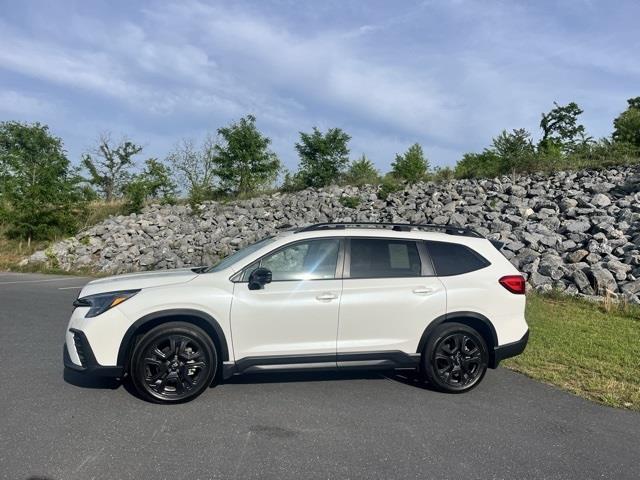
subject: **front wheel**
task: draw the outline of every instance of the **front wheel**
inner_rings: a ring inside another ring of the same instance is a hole
[[[437,327],[428,340],[423,355],[423,369],[429,383],[442,391],[454,393],[460,393],[468,391],[480,383],[486,372],[488,364],[488,354],[486,344],[482,337],[475,329],[459,323],[446,323]]]
[[[178,403],[193,399],[205,390],[212,382],[217,370],[218,358],[214,343],[206,333],[196,326],[183,322],[169,322],[158,326],[143,335],[133,350],[129,371],[132,383],[138,393],[147,400],[159,403]]]

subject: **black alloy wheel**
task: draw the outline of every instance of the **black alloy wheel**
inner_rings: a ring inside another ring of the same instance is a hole
[[[424,370],[429,381],[440,390],[459,393],[470,390],[480,382],[486,372],[488,361],[487,347],[481,335],[473,329],[465,325],[456,323],[449,323],[438,326],[427,343],[424,358]]]
[[[162,403],[178,403],[195,398],[211,383],[216,373],[218,360],[213,342],[201,329],[191,324],[179,322],[171,322],[157,327],[144,335],[135,348],[132,356],[130,369],[132,382],[141,396],[149,400]]]

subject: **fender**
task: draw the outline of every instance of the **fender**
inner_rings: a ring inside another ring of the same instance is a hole
[[[491,335],[492,345],[488,345],[489,353],[492,357],[494,348],[498,346],[498,342],[496,330],[490,320],[480,313],[468,311],[455,311],[440,316],[433,320],[425,329],[422,335],[417,348],[417,353],[422,353],[429,336],[435,328],[443,323],[454,320],[457,318],[471,318],[482,322],[488,329]]]
[[[223,331],[219,323],[210,315],[199,310],[191,309],[169,309],[148,314],[135,321],[127,330],[120,344],[118,355],[118,365],[124,367],[131,347],[131,342],[136,331],[145,326],[154,326],[161,323],[161,320],[175,320],[195,318],[203,323],[202,327],[208,334],[215,333],[219,344],[221,361],[228,361],[229,357],[228,344]]]

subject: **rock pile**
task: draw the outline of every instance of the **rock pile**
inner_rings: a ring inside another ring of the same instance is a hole
[[[442,183],[419,183],[380,200],[376,186],[311,189],[289,194],[281,193],[228,203],[208,202],[193,210],[185,205],[167,206],[151,205],[140,214],[113,217],[30,257],[28,263],[46,263],[67,270],[87,269],[113,273],[211,264],[239,248],[283,229],[326,221],[380,221],[448,224],[471,227],[490,238],[505,241],[504,253],[517,268],[526,275],[531,286],[540,290],[558,289],[571,294],[594,296],[608,294],[620,296],[633,303],[640,303],[640,165],[596,171],[563,172],[482,180],[458,180]]]

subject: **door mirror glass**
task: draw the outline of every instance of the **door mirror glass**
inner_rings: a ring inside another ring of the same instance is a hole
[[[248,288],[251,290],[256,290],[264,288],[264,285],[272,281],[272,272],[268,269],[263,267],[259,267],[254,269],[249,276],[248,283]]]

